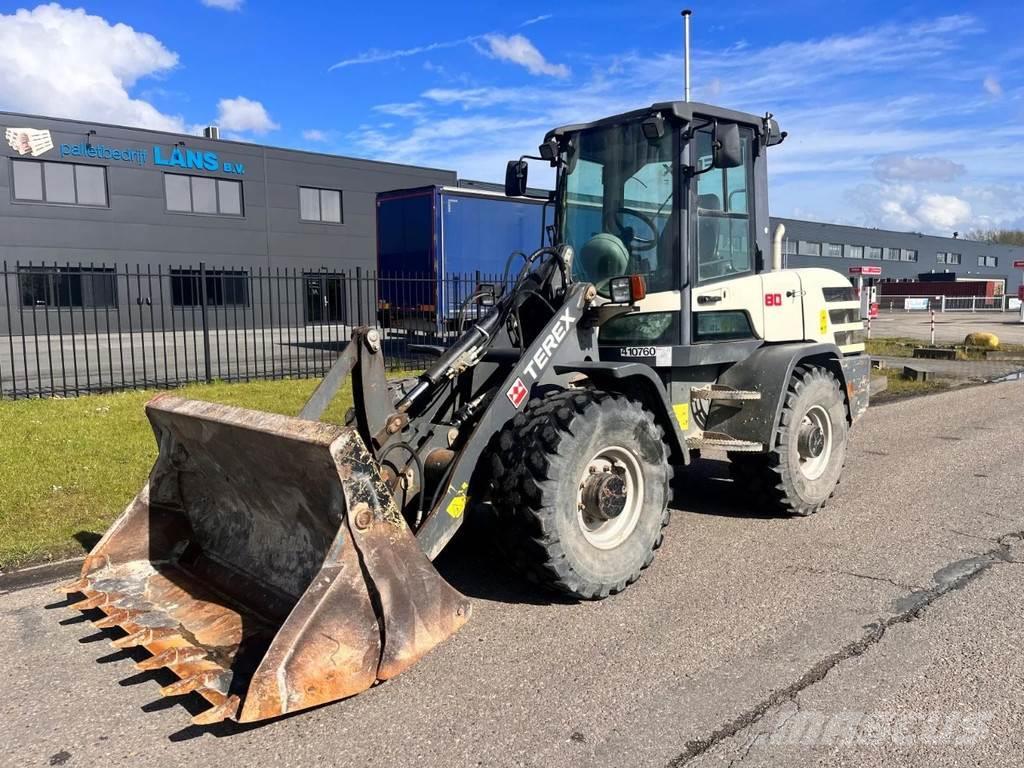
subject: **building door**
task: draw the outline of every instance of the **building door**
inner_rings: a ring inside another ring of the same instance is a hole
[[[306,294],[306,322],[310,324],[333,323],[345,322],[347,302],[343,275],[320,273],[305,274]]]

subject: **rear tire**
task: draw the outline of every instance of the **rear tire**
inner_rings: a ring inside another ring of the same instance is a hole
[[[838,381],[829,370],[813,366],[801,366],[794,371],[786,394],[779,427],[770,450],[764,454],[730,453],[730,471],[735,482],[757,498],[765,511],[804,516],[813,514],[822,508],[835,491],[844,467],[848,432],[845,401]]]
[[[669,519],[671,469],[661,429],[641,404],[628,398],[598,391],[576,389],[560,391],[530,402],[498,437],[498,446],[492,455],[493,501],[499,527],[499,546],[531,581],[578,598],[597,599],[619,592],[638,578],[642,569],[651,563]]]

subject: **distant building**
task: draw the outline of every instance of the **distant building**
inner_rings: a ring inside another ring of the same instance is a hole
[[[772,230],[780,222],[787,228],[783,244],[783,264],[789,267],[823,267],[833,269],[846,274],[849,267],[860,265],[876,265],[882,267],[882,277],[874,282],[901,281],[915,281],[936,273],[947,273],[947,280],[1000,280],[1004,289],[1014,293],[1021,280],[1021,271],[1013,267],[1013,261],[1024,259],[1024,247],[994,244],[955,238],[772,217]]]

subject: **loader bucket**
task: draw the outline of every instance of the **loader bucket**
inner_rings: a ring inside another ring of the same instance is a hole
[[[85,596],[71,607],[99,608],[105,616],[97,625],[122,627],[128,635],[112,642],[117,647],[144,646],[152,655],[136,665],[143,669],[167,667],[180,679],[160,690],[166,696],[196,691],[213,706],[192,719],[200,725],[230,719],[247,722],[270,718],[350,696],[401,672],[458,629],[469,618],[469,601],[445,582],[419,548],[362,440],[354,429],[164,395],[151,400],[146,407],[160,450],[148,483],[85,559],[80,580],[62,588]]]

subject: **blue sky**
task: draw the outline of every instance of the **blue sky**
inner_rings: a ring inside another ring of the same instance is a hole
[[[36,5],[0,2],[0,109],[188,131],[216,121],[230,137],[264,143],[455,169],[464,177],[498,180],[508,158],[532,151],[548,128],[682,96],[681,27],[678,2],[456,3],[274,3],[257,0],[152,1]],[[770,156],[772,214],[936,233],[979,227],[1024,225],[1024,44],[1020,37],[1024,4],[984,2],[811,2],[737,3],[694,3],[694,98],[760,113],[771,110],[791,137]]]

